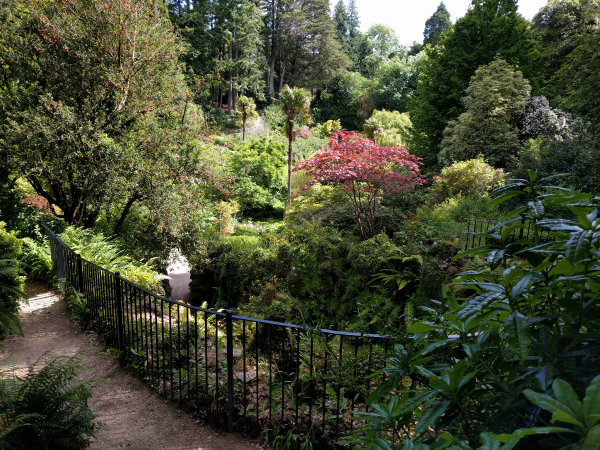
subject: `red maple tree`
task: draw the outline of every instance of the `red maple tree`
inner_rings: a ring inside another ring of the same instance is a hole
[[[328,148],[320,148],[311,159],[297,163],[293,170],[306,170],[312,178],[298,193],[309,188],[314,184],[323,182],[339,186],[350,198],[362,237],[366,239],[374,236],[381,231],[383,223],[381,212],[381,200],[404,191],[412,190],[418,185],[425,184],[425,177],[418,172],[422,160],[401,147],[380,147],[363,135],[345,130],[341,130],[331,134]]]

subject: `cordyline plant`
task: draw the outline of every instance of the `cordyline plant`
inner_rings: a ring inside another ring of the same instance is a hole
[[[350,198],[362,237],[366,239],[374,236],[381,231],[383,223],[381,215],[381,199],[413,189],[417,186],[425,183],[425,177],[419,173],[420,158],[410,154],[403,147],[380,147],[360,134],[342,130],[332,133],[328,148],[320,148],[316,155],[310,159],[299,163],[294,167],[294,171],[305,170],[313,177],[299,192],[308,189],[314,184],[323,182],[339,186]]]

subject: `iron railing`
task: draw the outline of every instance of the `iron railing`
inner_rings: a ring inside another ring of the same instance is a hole
[[[464,250],[468,250],[488,243],[488,237],[482,236],[490,229],[498,225],[498,223],[479,220],[468,219],[467,226],[466,241]],[[514,228],[509,238],[515,241],[523,239],[528,240],[532,237],[531,234],[533,233],[534,227],[531,220],[527,219],[523,219],[512,225]],[[545,242],[551,239],[549,235],[549,230],[538,230],[540,242]],[[495,231],[502,232],[502,226]]]
[[[309,437],[323,445],[337,441],[351,430],[358,422],[350,420],[351,411],[366,410],[365,400],[382,378],[372,374],[383,368],[392,337],[308,328],[292,324],[236,315],[231,310],[215,311],[194,306],[160,296],[80,257],[49,229],[43,226],[44,232],[49,239],[56,276],[86,298],[88,311],[88,328],[99,334],[108,346],[119,350],[124,366],[144,378],[160,393],[181,404],[183,408],[230,430],[290,432]]]

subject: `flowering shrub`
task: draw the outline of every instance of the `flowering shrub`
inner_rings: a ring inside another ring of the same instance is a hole
[[[328,148],[322,148],[310,159],[299,163],[294,167],[294,171],[305,170],[313,177],[301,190],[305,190],[317,183],[333,184],[340,187],[350,198],[363,240],[374,236],[381,231],[382,223],[380,212],[380,200],[413,188],[418,185],[425,183],[425,178],[419,172],[420,158],[410,154],[403,147],[380,147],[360,134],[343,130],[332,133]]]
[[[455,163],[451,166],[443,169],[440,176],[435,176],[429,192],[433,203],[442,203],[447,199],[457,195],[468,196],[474,193],[484,194],[504,184],[506,173],[501,169],[495,169],[485,162],[482,156],[479,158]]]

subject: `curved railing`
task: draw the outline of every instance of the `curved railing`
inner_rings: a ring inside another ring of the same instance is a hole
[[[372,375],[383,367],[392,337],[308,328],[292,324],[236,315],[231,311],[215,311],[190,305],[160,296],[80,257],[46,226],[42,227],[49,240],[55,273],[65,287],[71,287],[85,297],[88,309],[87,328],[99,334],[108,346],[119,350],[123,365],[148,381],[151,386],[187,410],[229,430],[244,430],[251,433],[268,430],[274,433],[291,432],[311,439],[324,445],[335,442],[351,431],[356,422],[350,420],[351,410],[366,410],[365,400],[382,377]]]

